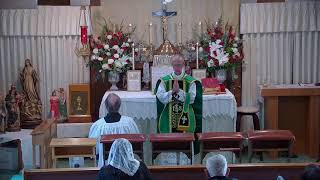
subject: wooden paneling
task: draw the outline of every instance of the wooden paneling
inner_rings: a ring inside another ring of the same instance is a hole
[[[319,113],[320,109],[320,87],[299,87],[285,88],[263,87],[261,93],[265,100],[265,120],[267,129],[287,129],[292,131],[296,137],[296,142],[294,146],[294,153],[303,154],[308,155],[312,157],[317,157],[319,152],[319,148],[320,140],[319,138],[320,134],[319,128],[320,117]]]
[[[278,104],[279,111],[278,116],[279,120],[278,125],[279,129],[288,129],[294,134],[296,138],[296,142],[294,144],[293,148],[293,152],[297,154],[302,154],[306,152],[307,136],[307,131],[306,127],[308,115],[308,97],[305,97],[295,96],[293,97],[279,97],[279,106]]]

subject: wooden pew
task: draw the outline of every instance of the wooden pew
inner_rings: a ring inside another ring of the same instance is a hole
[[[304,169],[309,163],[268,163],[262,164],[234,164],[229,165],[230,169],[230,176],[240,179],[253,179],[266,180],[275,179],[279,175],[283,176],[287,180],[298,180]],[[24,175],[24,180],[44,180],[42,179],[51,180],[68,180],[72,179],[81,180],[96,179],[99,169],[97,168],[82,168],[76,169],[64,168],[59,169],[41,169],[25,170]],[[205,167],[201,165],[197,166],[149,166],[150,171],[154,180],[166,179],[167,180],[174,180],[178,179],[191,180],[197,179],[198,180],[202,179],[206,179],[204,172]]]
[[[56,120],[43,120],[41,124],[36,127],[31,133],[32,137],[32,141],[33,161],[33,168],[36,168],[36,161],[37,157],[36,150],[37,146],[39,147],[40,157],[38,157],[40,161],[40,168],[50,168],[52,163],[51,155],[51,151],[49,147],[49,142],[50,144],[51,139],[57,137],[57,129]]]

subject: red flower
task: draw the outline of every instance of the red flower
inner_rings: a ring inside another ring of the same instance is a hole
[[[208,53],[210,52],[210,47],[209,46],[205,48],[204,47],[204,51]]]
[[[215,66],[219,66],[219,61],[215,60],[214,59],[214,64]]]
[[[99,49],[103,48],[103,45],[101,44],[97,44],[97,48]]]
[[[216,57],[217,56],[217,52],[215,51],[213,51],[213,53]]]

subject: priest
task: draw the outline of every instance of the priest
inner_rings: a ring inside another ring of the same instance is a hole
[[[201,132],[202,128],[202,87],[200,82],[189,75],[185,74],[185,64],[184,57],[179,54],[173,56],[171,60],[173,69],[174,72],[170,74],[163,77],[157,82],[155,90],[157,99],[157,112],[158,128],[158,132],[162,133],[185,132],[193,133],[196,132]]]

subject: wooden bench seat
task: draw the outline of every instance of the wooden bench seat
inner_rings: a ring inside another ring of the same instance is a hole
[[[111,146],[115,139],[121,138],[125,138],[126,139],[132,144],[133,152],[139,156],[142,161],[144,160],[143,153],[143,144],[146,140],[146,135],[144,134],[110,134],[108,135],[102,135],[101,138],[100,143],[104,144],[103,145],[105,155],[104,153],[104,155],[105,161],[108,157],[108,156]]]
[[[195,140],[194,134],[190,133],[163,133],[159,134],[151,134],[149,137],[152,147],[152,164],[154,159],[156,159],[157,155],[158,155],[163,152],[181,152],[185,153],[191,160],[191,164],[193,161],[192,157],[193,155],[192,151],[193,143]]]

